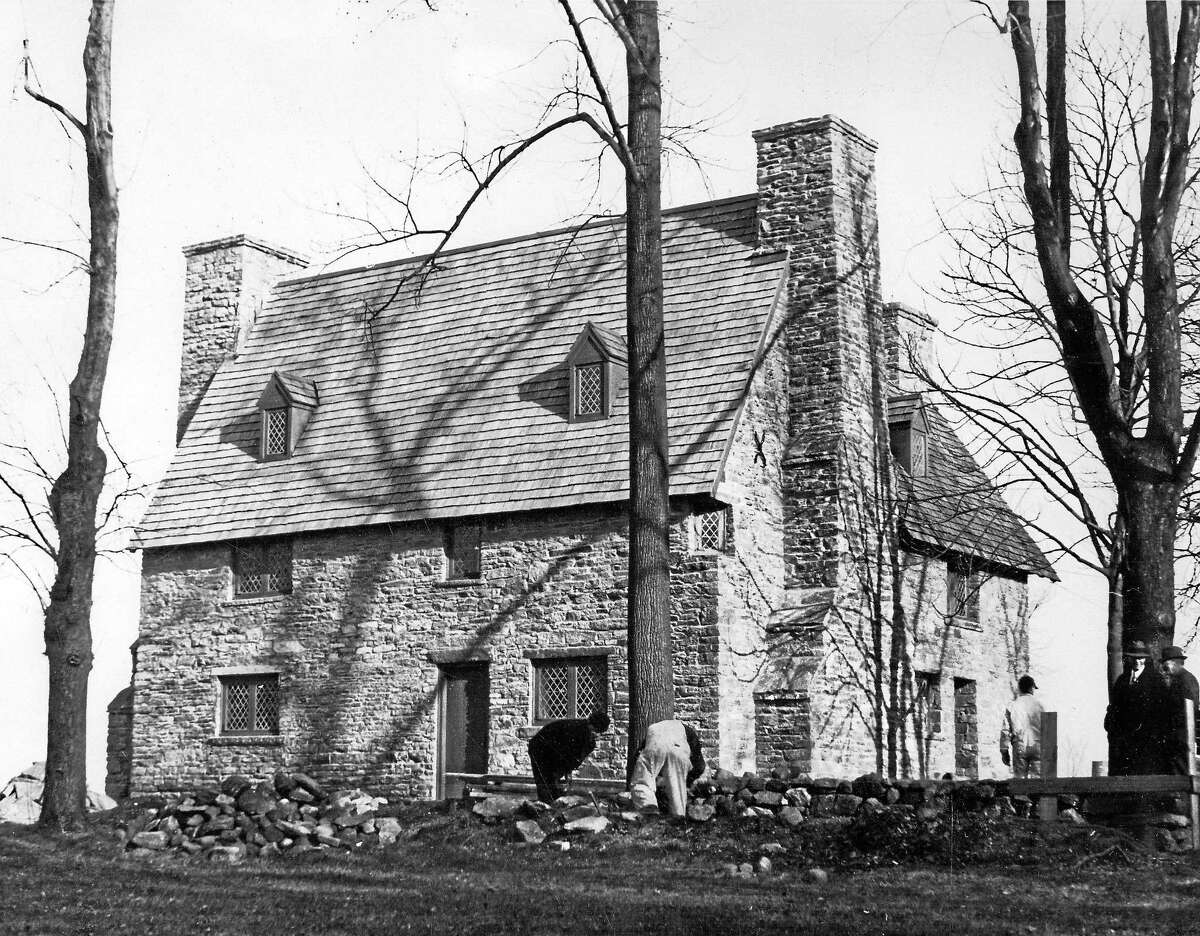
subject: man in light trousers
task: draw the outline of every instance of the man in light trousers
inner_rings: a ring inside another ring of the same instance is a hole
[[[660,776],[663,782],[670,813],[675,816],[682,816],[686,813],[688,785],[703,773],[705,766],[699,740],[694,730],[677,720],[667,720],[652,724],[647,729],[645,741],[638,755],[631,782],[631,792],[634,807],[638,809],[657,808],[657,787]]]
[[[1041,722],[1044,709],[1041,703],[1034,697],[1033,692],[1037,687],[1032,677],[1025,674],[1018,682],[1019,695],[1005,711],[1000,743],[1002,760],[1007,765],[1011,765],[1016,778],[1037,777],[1041,776]]]

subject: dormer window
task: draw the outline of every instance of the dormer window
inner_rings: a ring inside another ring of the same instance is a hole
[[[577,364],[574,369],[575,381],[575,417],[598,417],[604,414],[604,365],[600,363]]]
[[[920,394],[912,394],[889,400],[889,418],[890,448],[896,463],[902,467],[914,478],[926,477],[929,469],[928,432]]]
[[[288,412],[286,408],[275,408],[262,411],[263,423],[262,432],[264,441],[263,446],[263,453],[265,457],[284,456],[288,455]]]
[[[260,413],[260,460],[265,461],[284,459],[294,454],[298,442],[317,405],[318,397],[315,382],[291,373],[277,371],[273,374],[258,401]]]
[[[606,419],[611,413],[619,369],[627,364],[627,355],[624,340],[615,332],[589,322],[578,335],[567,357],[566,365],[570,376],[569,407],[569,421],[576,422]]]

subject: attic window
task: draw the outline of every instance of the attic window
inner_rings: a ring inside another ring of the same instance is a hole
[[[889,428],[891,452],[896,463],[907,471],[911,477],[922,478],[928,475],[928,437],[927,426],[920,398],[909,396],[894,399],[889,402],[894,414]]]
[[[263,422],[264,456],[268,457],[279,456],[286,456],[288,452],[288,412],[286,408],[276,408],[263,411]]]
[[[600,363],[593,364],[580,364],[575,367],[575,416],[602,416],[604,408],[603,376],[604,366]]]
[[[568,418],[572,422],[606,419],[611,413],[619,368],[628,361],[623,338],[615,332],[590,322],[582,328],[567,357],[566,366],[569,376],[569,403]]]
[[[301,436],[318,403],[317,388],[315,382],[293,373],[276,371],[269,380],[258,401],[260,416],[259,443],[260,461],[270,461],[288,458],[294,453]]]
[[[465,523],[448,526],[445,532],[446,580],[451,581],[481,579],[481,556],[482,529],[480,524]]]

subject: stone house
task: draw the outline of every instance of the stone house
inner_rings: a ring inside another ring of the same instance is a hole
[[[626,719],[627,416],[622,218],[446,252],[423,282],[411,276],[417,260],[312,275],[294,254],[241,236],[187,247],[178,452],[141,525],[142,593],[129,726],[113,735],[132,739],[114,783],[140,793],[188,788],[231,772],[264,777],[280,767],[304,769],[319,779],[423,796],[454,792],[454,773],[528,773],[525,743],[543,721],[605,708],[614,721],[590,765],[603,776],[623,775]],[[1054,573],[936,408],[904,382],[904,351],[931,325],[917,312],[879,301],[872,142],[841,120],[827,116],[757,131],[758,192],[663,212],[670,441],[676,714],[696,726],[712,763],[740,771],[798,759],[809,772],[997,773],[1000,718],[1026,661],[1027,576]]]

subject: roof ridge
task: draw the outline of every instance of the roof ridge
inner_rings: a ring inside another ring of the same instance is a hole
[[[490,241],[456,247],[438,252],[437,257],[451,256],[478,250],[483,250],[540,238],[547,238],[616,222],[624,218],[624,214],[612,214],[593,218],[578,225],[566,225],[561,227],[515,235]],[[340,276],[371,271],[381,271],[387,268],[419,263],[433,256],[433,252],[421,254],[353,267],[294,275],[286,275],[278,280],[276,285],[289,285],[305,283]],[[662,217],[668,217],[704,208],[719,207],[757,198],[757,192],[662,209]]]

